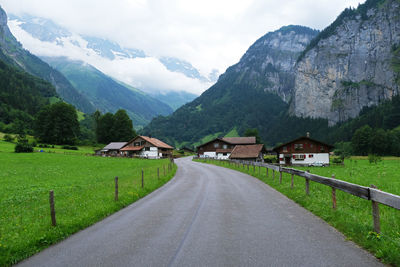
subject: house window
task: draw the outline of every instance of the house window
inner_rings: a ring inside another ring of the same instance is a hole
[[[284,158],[279,158],[279,161],[284,161]]]
[[[294,147],[295,150],[302,150],[303,148],[303,144],[295,144]]]
[[[223,156],[227,156],[227,153],[223,153]]]
[[[293,159],[296,161],[301,161],[305,159],[305,155],[303,154],[295,154],[297,155],[293,155]]]
[[[136,142],[135,141],[134,146],[140,146],[140,142]]]
[[[150,147],[145,147],[145,151],[150,151]]]
[[[287,151],[287,146],[284,146],[283,148],[283,152],[287,152],[288,150]]]
[[[313,158],[313,154],[309,154],[309,158]]]
[[[227,145],[225,143],[223,146],[223,149],[227,149]]]
[[[219,143],[214,143],[214,148],[219,148]]]

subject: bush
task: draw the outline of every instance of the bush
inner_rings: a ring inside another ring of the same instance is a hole
[[[4,135],[3,139],[5,140],[3,141],[9,142],[13,142],[14,141],[14,137],[12,135],[8,134],[7,134],[5,135]]]
[[[28,140],[25,138],[19,137],[16,145],[14,151],[15,149],[15,153],[29,153],[33,152],[33,148],[31,144],[29,144]]]
[[[78,147],[74,146],[65,145],[61,148],[63,149],[70,150],[78,150]]]
[[[342,164],[343,162],[343,161],[340,157],[336,157],[332,159],[332,163],[335,164]]]
[[[370,154],[369,153],[368,158],[370,164],[374,163],[375,164],[383,160],[381,158],[379,155],[374,154]]]
[[[37,141],[35,140],[34,139],[31,143],[32,147],[36,147],[37,145]]]

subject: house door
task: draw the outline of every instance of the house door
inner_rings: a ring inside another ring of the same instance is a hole
[[[289,155],[285,155],[284,160],[285,158],[285,165],[291,165],[291,156]]]

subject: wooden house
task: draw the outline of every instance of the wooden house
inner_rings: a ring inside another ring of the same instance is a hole
[[[155,138],[144,136],[137,136],[129,141],[124,147],[120,149],[124,156],[145,158],[154,159],[172,157],[173,147]]]
[[[333,149],[333,146],[324,143],[316,140],[309,137],[309,133],[307,133],[307,136],[300,137],[294,140],[281,145],[274,148],[274,150],[277,154],[279,162],[279,164],[286,165],[303,165],[312,166],[310,165],[320,166],[329,165],[330,156],[329,152]]]
[[[263,156],[266,151],[263,144],[255,144],[251,145],[236,145],[232,151],[232,152],[229,158],[233,160],[237,160],[254,161],[263,162]]]
[[[226,137],[224,138],[217,138],[212,140],[197,147],[197,151],[198,157],[204,158],[205,157],[221,159],[228,159],[236,145],[247,145],[256,144],[256,137]]]

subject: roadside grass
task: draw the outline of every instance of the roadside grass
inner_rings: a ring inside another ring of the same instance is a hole
[[[279,173],[275,171],[275,179],[272,175],[272,170],[269,170],[269,176],[267,177],[265,168],[246,168],[230,165],[226,162],[206,160],[208,163],[237,170],[253,176],[264,182],[305,208],[317,215],[344,234],[348,240],[351,240],[371,252],[384,263],[400,266],[400,211],[383,205],[379,205],[380,210],[381,234],[373,232],[373,225],[371,201],[362,199],[336,189],[337,203],[337,210],[332,209],[332,191],[330,187],[310,181],[310,196],[305,195],[305,179],[294,175],[294,188],[290,187],[292,175],[283,173],[281,185],[279,181]],[[338,179],[365,186],[375,185],[381,190],[400,195],[400,159],[391,157],[377,164],[371,164],[364,158],[346,160],[344,166],[317,167],[299,168],[308,170],[312,173],[330,177],[334,174]],[[195,160],[202,162],[204,160]]]
[[[169,159],[155,160],[116,158],[107,158],[91,156],[53,153],[13,153],[15,145],[0,140],[0,266],[6,266],[14,264],[32,255],[82,229],[87,227],[143,197],[164,184],[174,176],[176,171],[176,165],[168,172]],[[54,190],[57,227],[51,227],[49,203],[49,190]],[[119,176],[119,201],[114,201],[114,177]],[[144,188],[141,188],[141,169],[144,169]],[[160,171],[160,179],[157,178],[157,167]],[[166,172],[164,177],[164,165]]]

